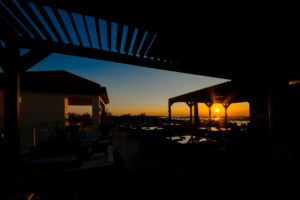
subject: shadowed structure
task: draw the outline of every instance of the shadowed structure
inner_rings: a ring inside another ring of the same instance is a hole
[[[171,109],[172,104],[179,102],[186,102],[190,108],[194,106],[195,110],[194,114],[195,122],[199,124],[198,107],[197,103],[205,103],[209,110],[209,120],[211,120],[211,108],[214,103],[219,103],[223,105],[225,109],[225,119],[227,122],[227,109],[230,105],[232,103],[246,102],[250,102],[254,95],[255,89],[250,87],[250,85],[244,82],[240,81],[232,81],[224,83],[195,91],[174,97],[169,99],[169,109]],[[190,112],[190,119],[192,119],[192,112]],[[171,115],[169,115],[169,119],[171,120]]]
[[[52,53],[59,53],[105,60],[161,69],[244,81],[252,89],[250,94],[243,86],[236,97],[234,92],[230,102],[243,100],[251,95],[252,109],[261,125],[266,127],[271,138],[277,135],[284,134],[284,123],[279,123],[281,116],[286,116],[288,82],[299,79],[296,66],[300,65],[295,49],[299,46],[297,22],[296,12],[283,12],[285,7],[281,4],[279,9],[269,8],[275,5],[241,6],[237,10],[235,5],[223,5],[217,4],[211,5],[190,5],[174,4],[165,6],[148,4],[139,8],[132,6],[128,8],[116,9],[116,5],[109,6],[90,0],[72,2],[53,0],[0,0],[0,64],[5,76],[4,113],[4,131],[7,135],[8,157],[15,169],[18,165],[19,151],[19,115],[20,81],[22,73]],[[213,89],[218,89],[223,102],[231,83],[227,83],[223,86],[217,86]],[[215,96],[215,100],[209,98],[211,89],[204,90],[203,103],[219,101],[219,95]],[[31,49],[26,55],[20,56],[20,48]],[[188,99],[189,104],[194,103],[200,99]]]

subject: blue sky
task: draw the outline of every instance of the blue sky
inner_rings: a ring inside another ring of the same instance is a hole
[[[107,88],[110,100],[110,102],[107,106],[110,112],[115,115],[127,114],[134,114],[145,113],[149,115],[167,115],[168,103],[168,98],[217,84],[226,81],[225,79],[214,78],[202,76],[174,72],[154,69],[138,66],[117,63],[105,61],[59,54],[52,54],[29,70],[31,71],[50,70],[65,70],[98,83]],[[177,106],[179,110],[186,106],[178,104]],[[188,107],[185,108],[188,112]]]
[[[107,88],[110,101],[107,107],[114,115],[146,113],[148,115],[168,115],[168,99],[172,97],[221,83],[228,80],[223,79],[166,71],[105,61],[72,56],[53,53],[42,61],[29,70],[35,71],[56,70],[65,70],[98,83]],[[156,41],[156,37],[159,37],[159,33],[150,32],[147,30],[143,30],[138,27],[129,27],[128,25],[97,18],[63,10],[57,9],[57,14],[55,14],[55,9],[48,6],[42,6],[45,12],[54,27],[52,30],[41,14],[35,3],[29,1],[28,5],[52,38],[47,38],[39,29],[30,18],[19,3],[15,0],[13,2],[38,33],[43,40],[47,40],[57,43],[71,44],[75,46],[81,46],[94,49],[101,51],[109,51],[114,53],[125,54],[143,59],[162,59],[160,58],[148,57],[147,52]],[[172,106],[172,113],[176,115],[189,115],[189,109],[185,103],[179,103]],[[79,112],[90,111],[87,107],[77,107],[75,110]],[[61,17],[64,26],[60,23],[58,17]],[[133,46],[138,47],[137,51],[133,52]],[[30,38],[36,37],[29,31]],[[27,51],[21,49],[21,56]],[[143,39],[136,42],[138,36]],[[119,37],[121,46],[117,46]],[[141,52],[142,47],[146,48],[146,51]],[[198,66],[200,72],[202,66]],[[11,15],[18,20],[17,16]],[[26,28],[21,22],[20,25]],[[205,106],[202,110],[208,109]],[[125,48],[126,44],[129,48]],[[10,9],[5,6],[5,9]],[[65,28],[66,32],[62,29]]]

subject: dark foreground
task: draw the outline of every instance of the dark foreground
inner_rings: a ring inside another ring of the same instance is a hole
[[[300,175],[298,159],[279,152],[274,154],[269,154],[255,151],[251,152],[250,147],[227,150],[222,150],[222,146],[207,145],[186,147],[182,145],[167,144],[162,141],[154,141],[128,136],[127,132],[115,132],[113,141],[114,149],[114,164],[106,166],[77,171],[71,171],[52,168],[49,173],[34,177],[26,177],[23,183],[16,187],[8,187],[8,190],[3,190],[1,199],[117,199],[199,199],[205,196],[211,197],[254,198],[261,198],[282,195],[286,198],[293,195],[298,195],[296,191]]]

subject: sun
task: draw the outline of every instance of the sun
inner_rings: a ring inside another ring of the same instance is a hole
[[[218,108],[217,107],[215,111],[218,112],[221,110]]]

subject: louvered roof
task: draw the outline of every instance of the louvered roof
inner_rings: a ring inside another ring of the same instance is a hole
[[[293,50],[298,44],[297,36],[299,32],[296,25],[297,21],[294,12],[289,12],[279,5],[275,8],[271,5],[251,5],[215,4],[211,5],[174,3],[165,5],[152,2],[145,2],[140,5],[125,2],[121,3],[113,2],[109,6],[101,1],[88,0],[82,1],[33,0],[0,0],[0,14],[2,46],[5,46],[5,41],[13,41],[19,47],[25,48],[47,50],[53,52],[87,57],[181,72],[219,77],[240,79],[258,77],[262,78],[277,77],[292,79],[298,79],[297,68],[298,64],[297,53]]]

